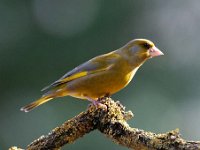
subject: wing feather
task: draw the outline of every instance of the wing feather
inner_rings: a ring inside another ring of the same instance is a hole
[[[113,53],[109,53],[109,54],[102,55],[94,58],[86,62],[75,68],[67,73],[62,77],[61,78],[50,85],[42,89],[42,91],[45,91],[51,89],[60,85],[71,81],[75,79],[83,77],[90,74],[94,74],[100,72],[105,71],[111,68],[114,64],[113,64],[115,59],[119,57],[117,55]]]

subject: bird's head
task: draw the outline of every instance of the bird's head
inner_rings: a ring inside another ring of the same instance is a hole
[[[156,57],[157,56],[164,55],[154,44],[154,43],[149,40],[145,39],[135,39],[129,42],[124,46],[122,48],[123,53],[127,56],[126,57],[135,63],[141,64],[146,60],[150,58]]]

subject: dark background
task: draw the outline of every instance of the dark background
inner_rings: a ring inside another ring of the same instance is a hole
[[[39,107],[30,113],[24,113],[19,110],[22,106],[35,100],[41,96],[40,89],[54,81],[70,70],[80,64],[97,55],[109,52],[120,47],[132,39],[137,38],[146,38],[152,40],[165,54],[164,56],[155,58],[150,60],[143,65],[137,73],[133,81],[123,90],[112,96],[114,100],[120,100],[123,105],[127,106],[127,110],[132,110],[136,116],[128,123],[132,126],[158,133],[165,132],[179,127],[183,137],[189,140],[196,140],[200,139],[200,130],[199,126],[200,122],[200,61],[199,57],[200,51],[199,47],[200,43],[200,0],[194,0],[190,1],[186,0],[136,0],[83,0],[25,0],[15,1],[1,0],[0,3],[0,149],[6,149],[15,145],[23,148],[32,141],[43,134],[47,134],[50,130],[83,111],[87,108],[88,102],[69,97],[59,98]],[[95,131],[78,140],[73,144],[65,146],[63,149],[79,150],[82,149],[112,149],[121,150],[126,148],[117,145],[97,131]]]

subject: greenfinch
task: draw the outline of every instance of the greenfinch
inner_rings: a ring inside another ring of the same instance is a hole
[[[21,112],[22,111],[28,112],[34,108],[48,101],[58,97],[69,96],[75,97],[81,99],[85,99],[91,101],[94,105],[98,105],[100,102],[96,100],[106,96],[110,96],[115,93],[127,86],[139,68],[144,62],[150,58],[162,55],[164,55],[154,44],[154,43],[149,40],[143,39],[134,39],[126,44],[122,47],[112,52],[95,57],[88,61],[80,65],[67,73],[58,80],[54,82],[50,85],[44,88],[42,91],[46,91],[41,98],[21,108]]]

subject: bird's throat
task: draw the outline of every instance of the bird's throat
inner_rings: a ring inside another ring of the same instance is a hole
[[[137,67],[135,68],[130,72],[126,75],[126,79],[127,83],[126,85],[131,81],[139,68],[140,67]]]

